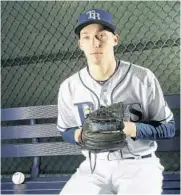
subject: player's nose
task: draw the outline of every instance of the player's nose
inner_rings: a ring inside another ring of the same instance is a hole
[[[95,36],[94,38],[93,36],[92,43],[93,47],[98,48],[101,46],[100,40]]]

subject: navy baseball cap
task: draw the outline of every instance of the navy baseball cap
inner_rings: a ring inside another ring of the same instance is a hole
[[[91,9],[83,13],[79,16],[78,23],[74,30],[75,34],[79,35],[80,31],[86,26],[90,24],[97,23],[95,24],[100,24],[106,27],[107,27],[114,33],[116,29],[115,25],[113,24],[112,15],[110,12],[100,9]]]

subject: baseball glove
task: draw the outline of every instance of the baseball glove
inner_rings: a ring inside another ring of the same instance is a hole
[[[111,105],[107,107],[100,107],[98,110],[94,111],[87,116],[84,122],[79,142],[79,144],[82,148],[87,150],[90,152],[96,153],[108,151],[114,151],[119,150],[127,146],[126,136],[124,132],[122,131],[124,128],[123,118],[124,116],[124,106],[122,102],[118,103],[116,103]]]

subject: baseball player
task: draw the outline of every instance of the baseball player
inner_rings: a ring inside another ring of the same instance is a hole
[[[65,80],[60,86],[58,98],[58,121],[57,127],[65,141],[77,145],[79,142],[85,119],[92,111],[95,111],[102,106],[108,106],[118,102],[123,102],[125,106],[124,128],[123,131],[125,133],[127,142],[129,147],[110,152],[105,151],[99,153],[95,156],[86,150],[82,150],[83,155],[86,157],[79,167],[76,172],[66,184],[60,194],[156,194],[162,194],[162,182],[163,178],[162,173],[164,169],[155,153],[157,148],[157,144],[155,140],[174,137],[175,131],[175,124],[173,114],[164,99],[163,93],[159,83],[155,76],[149,69],[127,62],[115,58],[114,52],[114,48],[118,43],[119,36],[116,33],[116,28],[112,20],[112,13],[101,9],[91,9],[81,14],[76,27],[75,32],[78,37],[78,44],[80,48],[84,53],[87,60],[85,67]],[[93,173],[90,171],[90,162],[97,162]]]

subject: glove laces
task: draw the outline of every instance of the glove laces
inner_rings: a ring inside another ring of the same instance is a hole
[[[92,154],[90,150],[89,152],[89,160],[91,172],[93,175],[94,170],[95,172],[97,158],[97,154],[96,153],[92,153],[94,154],[94,161],[92,165],[92,158],[91,154]],[[128,145],[126,146],[130,154],[132,154],[134,156],[141,156],[136,154],[135,154],[131,152],[129,146]],[[110,159],[110,155],[112,152],[116,152],[114,151],[109,151],[107,156],[107,160],[110,161],[111,161]],[[123,154],[121,148],[120,150],[121,158],[124,159]]]
[[[91,154],[92,154],[89,150],[89,159],[91,172],[93,174],[94,171],[96,167],[97,154],[94,153],[94,162],[92,167],[92,159]]]

